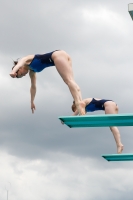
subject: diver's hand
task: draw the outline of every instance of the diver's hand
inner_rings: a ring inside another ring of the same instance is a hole
[[[32,101],[31,106],[32,113],[34,113],[34,112],[36,108],[34,102],[33,103]]]
[[[17,74],[18,73],[11,72],[10,75],[12,78],[16,78]]]

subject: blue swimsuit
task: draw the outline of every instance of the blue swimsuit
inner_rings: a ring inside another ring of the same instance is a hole
[[[85,109],[87,113],[88,112],[92,112],[98,110],[105,110],[104,105],[104,103],[108,101],[113,101],[111,100],[104,100],[106,99],[97,100],[93,98],[91,102],[87,105]]]
[[[54,52],[59,50],[55,50],[55,51],[49,53],[43,54],[36,54],[33,59],[29,65],[30,69],[35,72],[40,72],[44,69],[51,66],[55,66],[54,62],[51,57],[53,53]]]

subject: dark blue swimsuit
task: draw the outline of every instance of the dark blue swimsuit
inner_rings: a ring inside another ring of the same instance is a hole
[[[40,72],[44,69],[51,66],[55,66],[54,62],[51,57],[53,53],[54,52],[59,50],[55,50],[55,51],[49,53],[43,54],[36,54],[31,62],[29,66],[32,71],[36,72]]]
[[[104,100],[106,99],[97,100],[93,98],[91,102],[86,106],[86,109],[85,107],[86,112],[91,112],[99,110],[105,110],[104,105],[104,103],[108,101],[113,101],[111,100]]]

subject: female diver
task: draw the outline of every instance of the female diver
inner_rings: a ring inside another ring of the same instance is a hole
[[[40,72],[44,69],[51,66],[55,66],[58,72],[64,81],[68,86],[71,93],[75,102],[76,108],[77,109],[79,114],[81,115],[85,115],[85,110],[84,103],[82,100],[81,92],[79,87],[76,83],[74,79],[72,67],[72,61],[70,57],[65,51],[61,50],[56,50],[54,51],[49,53],[43,54],[29,55],[22,58],[18,61],[14,61],[14,65],[10,74],[11,77],[14,78],[20,78],[24,76],[29,72],[29,74],[31,81],[31,86],[30,90],[31,96],[31,107],[32,113],[34,113],[35,107],[34,101],[36,92],[36,72]]]
[[[92,98],[88,98],[83,100],[85,108],[85,112],[87,113],[88,112],[92,112],[98,110],[104,110],[105,112],[105,114],[117,114],[118,112],[118,107],[116,103],[111,100],[102,99]],[[117,148],[117,153],[121,153],[122,152],[124,147],[122,143],[121,142],[120,134],[118,128],[116,127],[110,127],[110,129],[113,134],[114,138],[116,142]],[[74,111],[73,115],[78,115],[79,113],[76,107],[75,102],[73,102],[72,109],[73,113]]]

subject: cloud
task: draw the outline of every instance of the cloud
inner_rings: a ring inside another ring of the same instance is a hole
[[[100,199],[107,199],[109,196],[109,199],[117,198],[119,199],[129,194],[130,193],[129,200],[132,192],[131,184],[130,186],[132,165],[130,167],[127,172],[125,168],[126,164],[121,166],[119,165],[118,169],[115,169],[114,164],[109,164],[105,160],[106,164],[106,168],[103,172],[102,162],[97,169],[97,162],[93,159],[76,157],[71,155],[60,153],[55,153],[49,154],[49,158],[41,160],[39,159],[32,160],[26,159],[21,159],[10,155],[4,152],[1,152],[1,157],[2,159],[0,177],[1,175],[0,187],[0,194],[1,198],[5,198],[7,190],[8,190],[9,199],[18,198],[21,200],[28,199],[33,199],[33,200],[37,198],[42,199],[72,199],[86,199],[91,198],[92,200],[98,198],[100,195]],[[9,187],[5,189],[5,186],[10,183]],[[109,165],[112,165],[114,168],[110,169]],[[123,176],[120,175],[123,174]]]
[[[1,110],[0,120],[1,124],[0,129],[1,174],[1,190],[0,195],[4,200],[6,193],[5,186],[8,181],[11,181],[11,188],[9,192],[10,198],[25,199],[56,199],[96,199],[101,197],[102,200],[109,198],[118,200],[124,197],[130,199],[132,195],[130,185],[132,185],[131,174],[132,163],[108,163],[101,158],[102,153],[116,153],[116,146],[112,135],[109,128],[71,129],[60,123],[57,116],[64,115],[71,115],[71,104],[73,100],[68,88],[62,80],[54,66],[46,69],[42,72],[37,74],[37,94],[35,99],[36,109],[34,115],[31,114],[30,105],[30,81],[28,75],[22,79],[11,79],[9,75],[12,65],[12,59],[16,59],[29,54],[43,53],[58,49],[63,49],[69,53],[72,58],[74,75],[76,81],[79,85],[81,89],[83,98],[94,97],[112,99],[118,104],[120,113],[131,113],[133,100],[132,91],[133,86],[132,79],[132,30],[132,21],[128,12],[128,0],[116,1],[72,1],[50,1],[30,1],[18,1],[14,0],[10,1],[4,0],[0,9],[0,18],[1,34],[0,41],[1,45],[0,50],[0,63],[1,69],[0,78],[1,82],[0,86],[1,96],[0,106]],[[125,147],[124,153],[132,152],[132,127],[120,127],[121,137]],[[95,112],[95,114],[100,114],[104,112]]]

